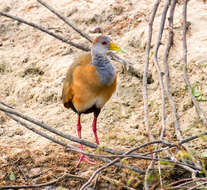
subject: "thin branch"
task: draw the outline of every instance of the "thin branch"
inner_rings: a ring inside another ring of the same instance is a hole
[[[193,94],[192,86],[191,86],[188,75],[187,74],[187,43],[186,39],[187,27],[187,4],[188,0],[184,0],[183,13],[184,28],[183,31],[183,57],[184,63],[183,72],[184,80],[188,88],[189,93],[196,108],[198,114],[203,123],[203,124],[207,126],[207,120],[205,116],[196,99],[194,95]]]
[[[50,35],[59,40],[70,45],[75,47],[84,51],[90,51],[90,49],[89,47],[85,47],[77,44],[71,41],[70,41],[63,37],[48,30],[43,27],[33,23],[27,21],[21,18],[14,16],[11,15],[0,11],[0,15],[7,17],[22,23],[26,24],[35,28]],[[112,52],[109,52],[110,56],[115,60],[125,65],[130,73],[138,78],[140,78],[141,73],[135,68],[131,65],[133,64],[121,58],[117,55]],[[53,13],[60,16],[58,17],[60,18],[68,24],[69,24],[67,18],[66,18],[58,13],[53,9],[50,7],[51,8]],[[77,32],[81,34],[81,33],[84,35],[81,35],[87,39],[89,39],[85,36],[88,35],[80,31],[80,29],[79,29],[73,25],[73,26],[73,29]],[[151,81],[151,79],[148,75],[147,77],[148,81]],[[45,2],[44,4],[46,5]],[[70,26],[72,27],[71,25],[68,26]],[[41,2],[43,2],[42,0]],[[48,8],[47,6],[46,8]]]
[[[0,188],[1,190],[10,189],[19,189],[34,188],[38,188],[48,186],[53,185],[65,179],[66,178],[73,178],[81,180],[84,180],[85,182],[86,179],[79,176],[74,175],[67,173],[62,176],[50,182],[39,184],[28,185],[12,186],[0,186]]]
[[[147,169],[145,173],[144,182],[144,188],[145,190],[149,190],[148,179],[149,174],[151,169],[154,167],[155,161],[154,156],[153,159],[150,163],[150,164]]]
[[[41,0],[37,0],[37,1],[48,9],[58,17],[66,23],[73,29],[77,32],[83,37],[85,38],[90,42],[92,42],[92,39],[85,33],[72,24],[67,18],[58,13],[55,9],[50,6],[45,2]]]
[[[13,16],[7,13],[5,13],[1,11],[0,10],[0,15],[3,16],[4,16],[17,21],[23,23],[39,30],[52,36],[57,39],[59,39],[59,40],[72,46],[82,50],[85,51],[89,51],[91,50],[87,47],[84,47],[71,41],[66,39],[61,36],[50,31],[43,27],[38,25],[31,22],[29,22],[23,19],[16,16]]]
[[[144,117],[145,121],[145,126],[149,136],[150,141],[152,141],[154,138],[151,132],[151,127],[149,125],[149,119],[148,102],[147,84],[147,78],[149,66],[149,57],[151,46],[152,35],[153,25],[154,20],[160,1],[161,0],[157,0],[154,5],[152,13],[149,24],[148,29],[148,41],[146,51],[146,57],[144,69],[143,82],[143,92],[144,106],[145,110],[144,108],[145,113]]]
[[[174,14],[175,8],[177,1],[178,0],[173,0],[172,3],[170,10],[170,14],[168,19],[169,23],[169,32],[168,41],[165,52],[164,59],[165,73],[166,85],[167,95],[172,108],[173,116],[174,116],[175,128],[176,134],[179,141],[183,140],[182,133],[180,127],[174,101],[170,90],[170,81],[169,72],[168,59],[171,47],[172,47],[173,43],[173,34],[174,36],[173,30],[173,26]],[[185,144],[185,149],[190,153],[189,149]],[[192,154],[191,155],[191,156],[196,163],[196,160]]]
[[[121,183],[120,185],[120,181],[110,178],[106,176],[102,176],[100,177],[112,184],[116,184],[118,186],[122,185],[121,186],[121,187],[127,190],[135,190],[135,189]]]
[[[154,5],[150,19],[149,25],[148,28],[148,40],[146,50],[146,56],[144,68],[143,81],[143,91],[144,109],[144,117],[146,130],[149,136],[149,141],[155,140],[151,132],[151,127],[149,125],[149,119],[148,102],[147,84],[147,80],[149,65],[149,56],[151,47],[152,33],[152,28],[155,16],[160,2],[160,0],[157,0]]]
[[[170,4],[170,0],[167,0],[165,6],[164,6],[162,15],[161,20],[160,27],[158,35],[158,39],[155,47],[154,60],[155,65],[157,70],[160,86],[161,90],[162,102],[162,127],[161,134],[160,138],[162,139],[165,133],[166,127],[166,119],[165,102],[165,95],[163,79],[163,74],[162,74],[160,66],[158,62],[158,54],[159,48],[161,44],[161,41],[164,28],[166,19],[167,12]]]
[[[154,158],[138,154],[131,154],[127,155],[100,155],[101,157],[110,158],[134,158],[146,160],[151,160],[164,162],[169,163],[167,162],[175,164],[182,167],[183,166],[185,166],[191,168],[191,169],[200,171],[200,168],[199,168],[194,165],[185,163],[186,162],[181,162],[176,160],[164,159],[157,157],[159,158]],[[98,155],[97,157],[99,157]]]
[[[203,186],[203,188],[206,188],[207,181],[204,182],[199,184],[198,184],[188,189],[189,190],[197,189],[198,187]],[[205,186],[204,187],[204,185],[205,185]]]
[[[173,0],[172,3],[170,11],[170,15],[168,21],[169,19],[169,32],[168,43],[166,48],[164,57],[165,73],[166,84],[167,94],[169,101],[171,105],[174,118],[175,125],[176,129],[176,134],[178,139],[181,140],[182,140],[182,135],[178,118],[174,101],[171,93],[170,86],[169,68],[168,63],[168,59],[171,47],[172,47],[173,43],[173,37],[174,35],[173,30],[173,26],[174,14],[175,8],[177,1],[178,0]]]
[[[171,188],[169,189],[177,189],[184,188],[185,185],[190,185],[188,184],[194,183],[198,181],[205,181],[206,183],[207,179],[206,177],[204,178],[187,178],[182,180],[182,179],[178,181],[172,183],[167,186]],[[174,185],[178,183],[183,182],[183,181],[185,182],[175,186],[171,186]],[[189,187],[186,188],[189,189]]]

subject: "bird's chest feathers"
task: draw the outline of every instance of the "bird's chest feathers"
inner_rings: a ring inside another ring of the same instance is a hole
[[[114,80],[115,74],[114,68],[113,65],[109,64],[106,65],[102,66],[104,67],[97,67],[98,77],[99,75],[100,81],[103,85],[104,85],[108,86],[112,84]]]
[[[115,76],[115,70],[113,66],[109,60],[108,61],[107,57],[99,56],[97,56],[93,59],[92,64],[96,66],[96,68],[101,84],[108,86],[112,84],[114,80]]]

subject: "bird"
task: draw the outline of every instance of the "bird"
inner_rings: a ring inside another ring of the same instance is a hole
[[[92,44],[91,51],[87,53],[83,53],[73,60],[72,64],[69,67],[65,77],[63,85],[62,96],[63,104],[65,108],[72,109],[78,115],[77,124],[77,128],[78,138],[82,139],[81,138],[81,114],[86,114],[93,113],[94,115],[92,124],[92,128],[97,146],[100,144],[97,134],[97,119],[105,103],[109,100],[116,89],[117,77],[114,66],[111,62],[107,57],[107,53],[111,51],[120,51],[122,50],[119,46],[112,42],[112,40],[109,36],[101,35],[93,40]],[[82,154],[76,166],[77,168],[83,160],[89,163],[94,163],[89,158]],[[79,149],[83,150],[82,144]]]

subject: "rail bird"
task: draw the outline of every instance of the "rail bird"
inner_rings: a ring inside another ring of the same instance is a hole
[[[101,110],[106,102],[110,99],[116,88],[116,84],[117,78],[115,70],[110,60],[106,56],[107,52],[111,51],[119,51],[122,49],[120,47],[113,43],[110,37],[101,35],[94,40],[92,45],[91,52],[83,54],[76,58],[70,66],[67,72],[63,87],[62,95],[63,103],[64,107],[72,109],[76,113],[78,114],[77,129],[78,137],[81,138],[81,114],[94,113],[94,118],[92,124],[92,128],[95,138],[96,143],[99,145],[99,140],[97,134],[97,119]],[[88,158],[82,154],[76,166],[77,168],[83,160],[92,164],[92,161]],[[80,149],[83,149],[82,145],[80,145]]]

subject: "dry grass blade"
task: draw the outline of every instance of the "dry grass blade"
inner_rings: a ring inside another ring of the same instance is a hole
[[[184,28],[183,29],[183,59],[184,63],[183,72],[184,80],[188,88],[189,93],[195,106],[200,118],[205,125],[207,126],[207,120],[205,116],[196,99],[194,95],[193,94],[192,86],[191,86],[188,75],[187,74],[187,42],[186,38],[187,30],[187,5],[188,1],[186,0],[184,0],[183,13]]]

